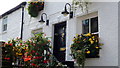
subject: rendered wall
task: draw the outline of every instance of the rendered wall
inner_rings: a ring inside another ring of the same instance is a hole
[[[100,38],[102,43],[104,43],[104,46],[102,46],[102,50],[100,52],[100,58],[95,58],[87,59],[86,64],[86,66],[118,66],[118,3],[116,2],[94,2],[89,5],[89,13],[97,13],[99,21],[99,32]],[[47,36],[52,37],[52,42],[54,39],[54,24],[59,23],[65,21],[67,21],[67,27],[66,32],[67,30],[66,41],[67,46],[66,49],[66,59],[67,61],[71,61],[72,60],[70,56],[69,57],[70,51],[70,44],[72,43],[72,39],[76,34],[77,33],[81,33],[81,17],[82,17],[87,14],[83,13],[80,12],[82,11],[76,11],[75,15],[76,15],[73,19],[69,19],[68,15],[67,17],[66,17],[61,14],[62,10],[63,11],[65,3],[63,2],[47,2],[46,4],[45,2],[45,7],[43,11],[40,12],[38,17],[36,18],[31,18],[28,14],[27,10],[25,12],[24,21],[24,25],[23,40],[25,40],[30,39],[32,30],[35,30],[41,28],[43,29],[43,31]],[[21,20],[20,16],[21,14],[21,10],[18,10],[12,13],[13,14],[8,15],[9,20],[8,27],[8,32],[4,34],[2,34],[2,40],[3,40],[7,41],[9,37],[10,38],[19,37],[20,35],[20,24]],[[45,25],[45,23],[41,23],[37,22],[40,20],[40,14],[44,12],[47,13],[48,17],[50,21],[50,25],[48,26]],[[0,36],[1,38],[1,34],[0,32]],[[27,6],[25,7],[27,8]],[[0,25],[1,26],[1,23]],[[1,27],[0,28],[1,30]]]

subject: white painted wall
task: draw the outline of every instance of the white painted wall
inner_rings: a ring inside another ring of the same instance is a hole
[[[89,13],[98,12],[100,34],[101,42],[105,43],[104,44],[104,46],[102,46],[102,50],[100,52],[100,58],[95,58],[87,59],[86,64],[86,66],[118,66],[118,6],[117,2],[108,2],[110,3],[104,2],[95,2],[89,5]],[[34,30],[41,28],[43,28],[43,32],[48,36],[53,38],[53,32],[54,34],[53,28],[54,30],[54,24],[59,23],[65,21],[67,21],[67,34],[66,43],[67,49],[66,60],[71,61],[71,57],[69,55],[70,51],[69,47],[72,42],[72,38],[74,37],[76,33],[81,33],[81,17],[86,14],[84,13],[80,14],[80,11],[76,11],[76,17],[72,18],[74,19],[69,19],[68,16],[66,17],[61,14],[61,11],[63,11],[65,3],[63,2],[48,2],[44,4],[46,5],[45,6],[44,10],[39,13],[41,14],[43,12],[47,13],[48,16],[50,21],[50,25],[48,26],[44,25],[46,24],[44,22],[43,24],[38,22],[40,19],[40,15],[37,18],[31,18],[28,14],[27,9],[25,12],[24,25],[23,40],[26,40],[31,37],[31,31]],[[2,36],[2,40],[6,41],[11,38],[19,37],[20,35],[20,29],[21,17],[20,19],[21,13],[21,9],[20,9],[8,15],[9,22],[8,25],[8,29],[7,33],[4,34],[0,33],[0,41]],[[1,26],[1,22],[0,22],[0,26]],[[1,31],[1,27],[0,28]],[[1,18],[0,20],[1,21]]]
[[[102,2],[100,3],[92,3],[89,9],[90,9],[89,12],[95,12],[97,11],[98,13],[99,27],[100,40],[103,44],[104,42],[104,46],[102,46],[102,48],[100,52],[100,58],[91,58],[87,59],[86,64],[86,66],[118,66],[118,6],[117,8],[118,4],[114,2],[115,3],[108,2],[104,3]],[[81,27],[76,28],[79,29],[77,33],[81,33],[82,30]],[[79,17],[78,18],[78,22],[76,22],[80,24],[78,25],[80,25],[81,18]],[[84,17],[83,14],[82,16]],[[78,15],[80,16],[82,15]],[[89,14],[88,16],[90,16]]]
[[[7,27],[8,25],[7,30],[6,32],[2,32],[2,19],[0,19],[1,21],[0,20],[1,25],[0,23],[1,28],[0,26],[1,32],[0,30],[0,35],[2,35],[2,40],[8,41],[9,40],[16,37],[20,37],[20,33],[21,23],[22,19],[21,21],[21,14],[22,10],[20,9],[18,9],[18,10],[8,15],[7,24],[8,22]]]

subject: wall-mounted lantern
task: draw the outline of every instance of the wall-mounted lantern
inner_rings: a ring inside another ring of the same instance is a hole
[[[69,17],[72,18],[73,18],[73,11],[71,11],[71,7],[72,6],[68,3],[65,4],[65,10],[60,14],[68,15],[69,13]],[[67,9],[67,5],[69,5],[70,7],[70,11],[68,13]]]
[[[41,18],[42,19],[38,22],[45,23],[46,22],[47,27],[49,24],[49,20],[47,18],[47,14],[46,13],[42,13]],[[46,21],[44,20],[43,15],[46,15]]]

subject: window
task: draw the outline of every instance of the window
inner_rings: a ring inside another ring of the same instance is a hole
[[[99,36],[98,31],[99,31],[98,28],[98,17],[92,17],[94,18],[90,18],[82,20],[82,33],[85,34],[90,33],[95,34],[93,35],[98,37]],[[99,56],[99,50],[96,50],[94,53],[86,54],[86,58],[98,58]],[[93,50],[88,49],[91,51]]]
[[[31,35],[33,38],[34,34],[39,34],[37,33],[43,32],[43,29],[41,28],[39,29],[32,30],[32,33]]]
[[[82,32],[83,34],[90,33],[94,33],[94,34],[98,33],[98,17],[93,17],[95,18],[86,19],[82,21]]]
[[[2,22],[3,24],[2,30],[5,31],[7,30],[7,17],[4,17]]]

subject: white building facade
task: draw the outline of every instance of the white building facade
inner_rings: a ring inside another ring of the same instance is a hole
[[[61,23],[67,23],[63,26],[65,26],[66,32],[65,31],[66,39],[66,43],[65,41],[66,47],[65,60],[68,61],[73,61],[70,55],[70,45],[73,43],[72,40],[76,34],[80,34],[83,32],[83,28],[82,21],[89,19],[89,21],[90,21],[95,18],[97,18],[98,24],[94,24],[94,25],[98,25],[98,29],[96,33],[99,34],[100,40],[100,42],[104,43],[104,45],[100,51],[100,58],[88,58],[86,61],[85,67],[86,66],[108,66],[112,67],[115,66],[115,67],[119,66],[118,59],[119,59],[118,54],[118,3],[116,2],[93,2],[89,4],[88,9],[88,13],[82,11],[78,9],[79,10],[74,11],[74,17],[70,19],[69,16],[65,16],[62,14],[61,13],[64,9],[66,2],[45,2],[44,6],[44,10],[43,10],[39,12],[39,16],[35,18],[31,18],[26,8],[27,8],[27,5],[25,5],[24,17],[23,32],[23,40],[27,40],[28,39],[32,36],[32,32],[44,32],[48,37],[52,37],[51,42],[52,40],[52,44],[54,47],[55,41],[55,28]],[[11,13],[7,14],[0,18],[0,40],[8,41],[9,40],[13,38],[20,37],[21,33],[22,12],[22,8],[19,8]],[[38,22],[40,19],[42,13],[46,13],[48,17],[49,21],[49,25],[47,26],[46,27],[46,23],[42,23]],[[3,23],[4,19],[8,19],[5,21],[7,24],[7,26],[3,28],[4,22]],[[87,32],[92,32],[91,30],[92,28],[93,27],[89,26],[89,31]],[[4,28],[8,27],[7,28],[7,29]]]

